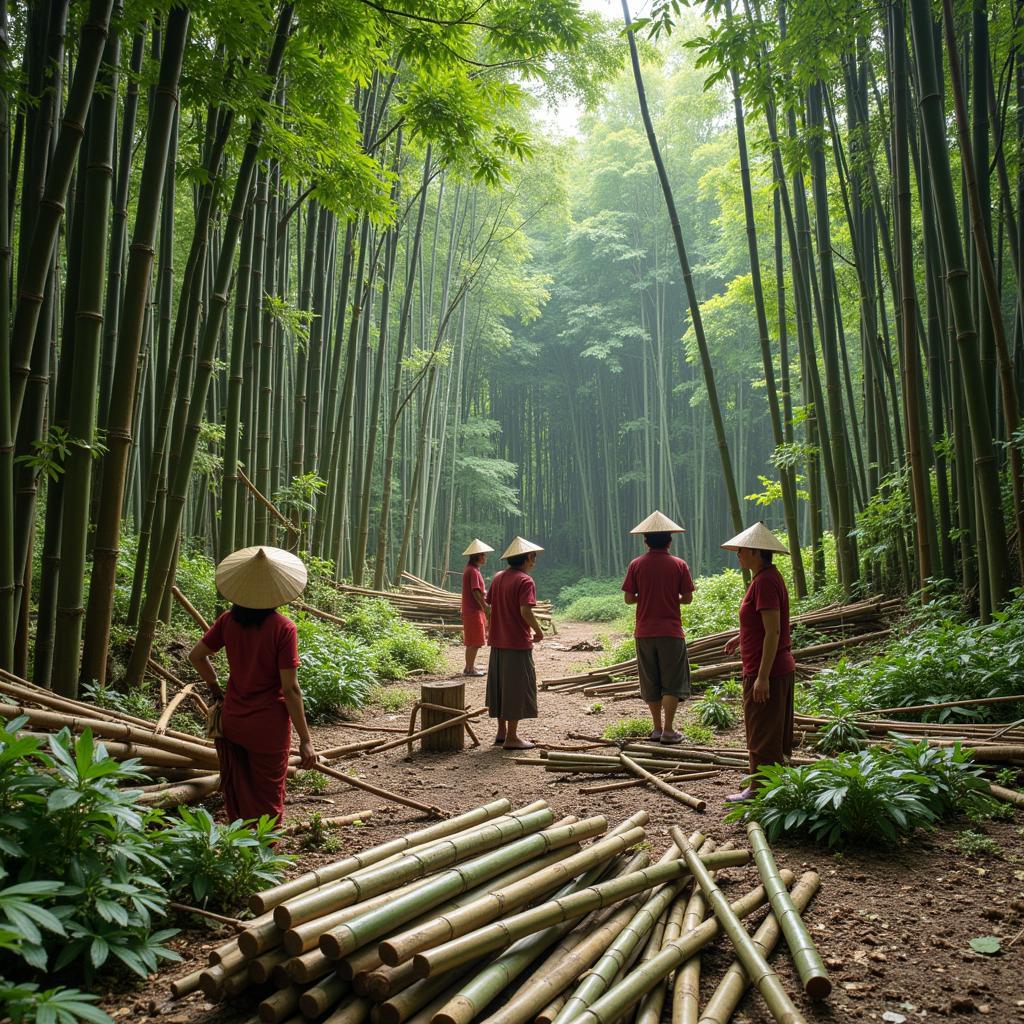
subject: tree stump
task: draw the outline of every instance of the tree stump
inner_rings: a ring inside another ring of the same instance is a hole
[[[433,682],[421,684],[420,700],[425,704],[432,704],[451,708],[460,712],[465,710],[465,681],[451,681],[449,682]],[[464,748],[465,732],[464,724],[461,722],[448,729],[441,729],[420,739],[421,749],[431,751],[460,751]],[[421,710],[421,729],[443,723],[449,716],[424,706]]]

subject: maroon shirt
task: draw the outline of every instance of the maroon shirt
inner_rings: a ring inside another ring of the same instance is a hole
[[[287,750],[291,742],[291,725],[282,690],[280,669],[298,669],[297,631],[293,622],[275,610],[259,626],[243,627],[236,622],[229,611],[221,614],[201,640],[213,652],[225,648],[229,666],[229,676],[222,715],[222,728],[225,738],[255,752],[269,753]]]
[[[517,568],[510,568],[497,572],[485,596],[491,608],[489,646],[497,648],[529,650],[533,648],[532,629],[523,617],[519,607],[526,605],[534,606],[536,602],[535,584],[530,575]]]
[[[743,676],[756,676],[759,672],[765,636],[765,630],[761,612],[767,610],[778,610],[780,614],[780,635],[778,649],[769,673],[770,678],[784,676],[795,671],[795,661],[791,652],[791,639],[788,592],[784,581],[778,569],[772,564],[754,575],[741,604],[739,614],[739,637]]]
[[[463,614],[472,613],[484,614],[473,594],[473,590],[478,590],[485,594],[486,590],[484,579],[477,565],[466,565],[462,577],[461,610]]]
[[[639,638],[670,637],[682,638],[684,634],[680,616],[681,595],[690,594],[695,590],[687,562],[670,554],[667,549],[651,549],[630,563],[621,589],[628,595],[638,596],[634,636]]]

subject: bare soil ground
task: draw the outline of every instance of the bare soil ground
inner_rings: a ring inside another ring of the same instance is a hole
[[[1019,812],[1013,822],[971,826],[964,822],[917,834],[902,846],[852,850],[834,854],[810,845],[782,841],[774,847],[779,864],[799,873],[812,867],[822,875],[822,886],[805,917],[832,974],[835,990],[828,1001],[815,1005],[803,997],[788,957],[779,951],[773,963],[809,1022],[959,1020],[975,1015],[1000,1024],[1024,1020],[1024,815]],[[613,824],[642,806],[650,813],[649,837],[655,854],[668,844],[667,828],[671,824],[744,843],[744,829],[723,823],[723,796],[739,788],[740,770],[724,770],[716,777],[687,783],[688,791],[707,800],[707,811],[701,815],[655,792],[635,788],[596,795],[580,794],[580,787],[597,781],[595,777],[572,781],[510,762],[511,755],[492,745],[493,727],[483,718],[477,729],[482,745],[457,754],[417,753],[408,759],[405,746],[350,762],[362,778],[457,813],[501,795],[518,805],[543,796],[559,814],[605,814]],[[120,1019],[221,1022],[253,1019],[253,1005],[211,1007],[197,994],[177,1004],[169,1002],[169,980],[205,964],[206,951],[229,934],[196,928],[185,931],[174,943],[186,960],[139,989],[108,994],[103,1007]],[[605,704],[600,714],[590,714],[591,697],[540,692],[540,718],[523,726],[521,734],[539,743],[566,743],[569,732],[597,733],[614,720],[646,713],[640,700]],[[423,826],[416,812],[390,805],[378,808],[367,824],[340,832],[340,853],[303,851],[295,838],[287,843],[304,869]],[[593,640],[601,629],[587,624],[560,624],[560,634],[535,650],[539,679],[571,673],[599,657],[564,649],[582,640]],[[334,781],[321,797],[292,791],[288,812],[303,818],[318,809],[326,816],[375,806],[375,799]],[[969,826],[984,831],[1000,844],[1003,856],[968,859],[957,850],[956,834]],[[725,940],[720,940],[704,954],[702,1003],[731,960]],[[748,993],[733,1021],[743,1024],[766,1024],[772,1019],[760,997]],[[754,867],[723,872],[728,892],[740,894],[757,882]],[[341,726],[317,729],[317,746],[340,744],[366,735]],[[970,938],[985,935],[1000,936],[1005,952],[992,958],[972,951]],[[409,711],[388,714],[370,707],[359,723],[406,726]],[[484,679],[466,679],[467,707],[483,705]],[[461,669],[462,649],[448,650],[449,675]],[[724,741],[742,742],[736,731]]]

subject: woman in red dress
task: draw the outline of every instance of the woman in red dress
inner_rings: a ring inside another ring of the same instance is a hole
[[[474,539],[462,554],[469,557],[462,577],[461,610],[465,656],[464,676],[484,676],[483,672],[476,668],[475,662],[478,651],[486,644],[486,630],[490,617],[490,608],[486,601],[486,588],[480,568],[485,562],[488,553],[495,550],[478,539]]]
[[[785,583],[773,560],[773,555],[790,553],[762,523],[757,523],[722,545],[724,549],[736,551],[740,567],[752,573],[752,578],[740,607],[738,637],[727,642],[725,650],[729,654],[739,646],[742,662],[743,708],[751,778],[745,789],[726,798],[730,803],[750,799],[758,785],[756,774],[761,766],[780,763],[792,755],[795,664],[791,649],[789,598]]]
[[[285,786],[291,749],[291,726],[299,737],[301,768],[315,768],[316,758],[297,679],[298,658],[296,625],[275,609],[299,596],[308,578],[302,561],[288,552],[267,546],[238,550],[223,560],[217,568],[217,586],[222,595],[233,602],[231,609],[221,615],[190,652],[190,660],[216,700],[223,701],[219,737],[215,738],[226,810],[230,820],[257,819],[266,814],[283,821]],[[227,654],[229,673],[226,694],[222,691],[210,656],[223,648]]]

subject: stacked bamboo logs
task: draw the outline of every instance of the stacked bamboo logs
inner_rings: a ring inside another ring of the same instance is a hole
[[[244,996],[267,1024],[316,1020],[332,1024],[523,1024],[535,1020],[571,1024],[613,1024],[643,998],[638,1024],[656,1024],[665,1002],[697,991],[682,965],[699,963],[700,952],[722,932],[733,942],[738,960],[714,995],[716,1006],[735,1006],[751,979],[778,1019],[803,1020],[765,959],[782,934],[808,996],[822,998],[831,986],[800,915],[818,888],[818,876],[809,871],[793,889],[793,873],[778,869],[761,832],[753,825],[749,835],[761,884],[730,904],[720,891],[714,875],[722,869],[752,863],[751,851],[717,846],[700,832],[672,832],[673,843],[655,863],[649,862],[646,812],[640,810],[610,830],[604,817],[559,819],[543,799],[513,811],[507,800],[497,800],[446,821],[347,857],[259,894],[251,903],[256,916],[233,938],[210,953],[208,965],[171,983],[176,999],[200,990],[212,1002]],[[770,903],[769,915],[751,940],[739,920]],[[705,899],[715,916],[703,921]]]
[[[810,667],[812,663],[822,661],[849,647],[866,645],[886,638],[889,634],[887,623],[899,605],[897,601],[866,600],[852,604],[837,604],[793,617],[790,624],[813,630],[828,639],[793,651],[799,665]],[[605,696],[614,699],[628,699],[638,693],[637,661],[633,659],[597,668],[585,673],[546,680],[541,683],[541,688],[561,692],[581,692],[587,696]],[[697,666],[690,677],[695,681],[739,675],[741,663],[725,653],[725,644],[738,635],[738,630],[729,630],[688,641],[687,652],[691,664]]]

